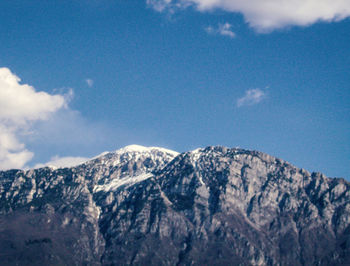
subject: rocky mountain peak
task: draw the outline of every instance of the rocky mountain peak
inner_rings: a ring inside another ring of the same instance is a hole
[[[138,145],[130,145],[113,152],[105,152],[89,161],[84,164],[94,167],[102,165],[111,167],[118,166],[121,164],[126,163],[148,160],[151,160],[155,162],[159,168],[176,157],[179,153],[174,151],[162,148],[156,147],[146,147]]]
[[[318,265],[350,264],[350,183],[342,179],[331,179],[319,173],[311,173],[272,156],[256,151],[218,146],[211,146],[179,154],[162,148],[132,145],[116,151],[105,153],[79,166],[55,170],[48,168],[25,171],[13,170],[0,172],[0,260],[3,265],[23,264],[37,262],[48,264],[131,265],[147,264],[170,265]]]

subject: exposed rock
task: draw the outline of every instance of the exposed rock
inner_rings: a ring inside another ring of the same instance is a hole
[[[33,265],[38,264],[63,265],[150,265],[343,265],[350,264],[350,184],[343,179],[332,179],[318,173],[312,173],[299,169],[284,161],[260,152],[220,147],[209,147],[180,154],[165,149],[130,146],[118,151],[104,154],[76,167],[59,169],[45,168],[27,171],[13,170],[0,172],[0,261],[2,265]]]

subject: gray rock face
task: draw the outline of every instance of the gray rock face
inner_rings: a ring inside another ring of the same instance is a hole
[[[284,161],[259,152],[221,147],[210,147],[180,154],[165,149],[130,146],[113,153],[107,153],[76,167],[59,169],[45,168],[27,171],[13,170],[0,172],[0,265],[217,265],[350,265],[350,184],[342,179],[332,179],[318,173],[311,173],[295,167]]]

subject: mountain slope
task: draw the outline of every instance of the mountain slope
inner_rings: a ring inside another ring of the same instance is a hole
[[[53,264],[123,265],[128,264],[191,265],[237,265],[264,264],[271,265],[350,264],[350,184],[342,179],[331,179],[317,173],[311,173],[297,168],[284,161],[260,152],[220,147],[209,147],[181,154],[160,148],[147,148],[139,146],[129,146],[116,152],[104,154],[79,166],[56,170],[48,168],[26,171],[13,170],[0,173],[0,261],[4,264],[35,264],[39,262]]]

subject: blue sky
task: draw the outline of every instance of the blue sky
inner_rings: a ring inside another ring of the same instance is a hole
[[[278,0],[270,8],[256,0],[228,0],[224,1],[188,0],[173,1],[153,0],[109,1],[105,0],[43,1],[5,1],[0,1],[0,65],[4,74],[0,87],[4,92],[0,100],[0,167],[6,168],[31,166],[66,157],[92,157],[106,150],[114,150],[130,144],[166,147],[180,152],[210,145],[220,145],[259,150],[286,160],[299,167],[333,176],[350,177],[350,18],[350,3],[343,1],[292,0],[290,6]],[[24,94],[33,100],[26,108],[27,101],[19,101]],[[11,87],[14,96],[9,100],[4,91]],[[309,8],[294,9],[303,2],[308,2]],[[15,76],[22,79],[9,83],[7,77]],[[25,93],[24,84],[30,85]]]

